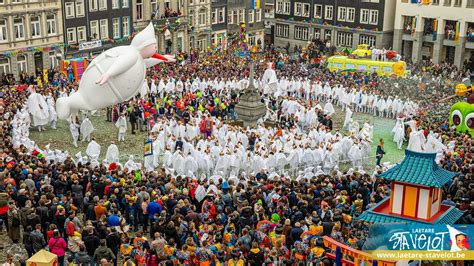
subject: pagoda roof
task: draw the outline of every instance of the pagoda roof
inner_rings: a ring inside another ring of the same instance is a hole
[[[451,225],[455,223],[464,213],[455,207],[453,206],[441,205],[441,209],[445,209],[440,215],[436,215],[433,219],[427,220],[423,220],[405,217],[394,215],[381,211],[380,209],[384,209],[384,205],[389,205],[389,196],[383,200],[369,209],[364,212],[358,217],[354,220],[361,220],[366,222],[375,223],[409,223],[432,224],[446,224]]]
[[[391,181],[396,181],[427,186],[434,187],[441,187],[453,180],[454,177],[458,175],[457,173],[446,170],[438,166],[435,161],[436,153],[422,153],[409,150],[405,150],[405,157],[403,161],[392,168],[379,175],[381,177]]]

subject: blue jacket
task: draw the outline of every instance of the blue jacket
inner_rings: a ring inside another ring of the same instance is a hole
[[[150,219],[153,219],[154,215],[156,214],[160,215],[162,211],[162,207],[161,206],[158,202],[154,201],[153,201],[149,203],[147,207],[147,211],[149,215]]]

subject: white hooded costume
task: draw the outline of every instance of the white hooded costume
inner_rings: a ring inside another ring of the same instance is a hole
[[[98,160],[98,159],[100,155],[100,145],[96,142],[93,139],[88,145],[86,150],[86,154],[91,158],[91,162],[93,160]]]
[[[84,140],[90,141],[91,137],[91,134],[94,130],[94,128],[90,120],[86,117],[82,122],[80,128],[80,132],[82,136],[82,141],[86,141]]]
[[[31,94],[29,96],[27,102],[28,109],[33,118],[33,125],[39,127],[37,128],[41,131],[43,125],[48,124],[49,120],[49,110],[48,105],[43,95],[40,94],[36,92],[34,88],[31,85],[30,90]]]
[[[108,163],[119,162],[119,150],[117,146],[113,143],[111,143],[108,148],[106,154],[106,159]]]

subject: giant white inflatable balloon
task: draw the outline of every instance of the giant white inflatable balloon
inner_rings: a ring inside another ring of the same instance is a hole
[[[76,114],[78,110],[95,110],[103,108],[126,101],[137,94],[145,81],[146,68],[165,61],[174,61],[174,56],[163,56],[156,53],[157,46],[155,34],[153,26],[151,22],[146,28],[135,36],[129,46],[120,46],[109,49],[98,56],[89,64],[80,81],[78,91],[67,97],[62,97],[57,100],[56,107],[57,113],[59,118],[64,120],[69,118],[72,114]]]

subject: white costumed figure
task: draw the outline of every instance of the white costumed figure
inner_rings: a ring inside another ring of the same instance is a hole
[[[86,154],[91,158],[91,162],[93,160],[98,160],[98,159],[100,155],[100,145],[94,140],[96,139],[92,139],[92,140],[88,145],[86,150]]]
[[[73,146],[77,148],[78,147],[77,142],[79,138],[79,132],[80,126],[77,121],[77,119],[71,119],[69,126],[70,131],[73,139]]]
[[[51,93],[46,97],[47,106],[48,104],[49,121],[52,129],[56,129],[56,125],[58,117],[55,108],[55,101]]]
[[[82,136],[82,141],[88,140],[86,141],[90,142],[91,138],[91,134],[94,130],[94,128],[90,120],[86,115],[85,117],[81,124],[80,128],[80,132]]]
[[[119,150],[116,144],[113,142],[112,141],[108,148],[106,154],[106,159],[108,164],[115,162],[115,163],[119,162]]]
[[[79,110],[96,110],[117,104],[132,98],[137,94],[142,87],[145,81],[146,67],[150,67],[164,61],[174,61],[174,57],[170,56],[162,56],[155,53],[157,47],[155,31],[152,22],[146,28],[135,36],[129,46],[120,46],[109,49],[98,56],[89,64],[80,81],[78,91],[68,97],[62,97],[58,99],[56,105],[58,116],[61,119],[66,119]]]
[[[33,118],[33,126],[37,126],[40,132],[44,130],[44,126],[49,123],[49,112],[48,105],[43,95],[37,93],[33,86],[30,86],[29,90],[31,94],[29,96],[27,102],[28,109]]]
[[[118,134],[118,141],[125,141],[125,134],[127,130],[127,122],[124,114],[121,114],[116,123],[117,124],[115,124],[119,131]]]
[[[346,107],[346,111],[344,123],[343,128],[349,130],[350,130],[350,126],[352,122],[352,114],[353,114],[352,110],[348,107]]]
[[[264,90],[264,94],[275,93],[276,93],[278,84],[278,81],[277,76],[275,71],[272,67],[272,62],[268,63],[268,67],[265,71],[263,76]]]

